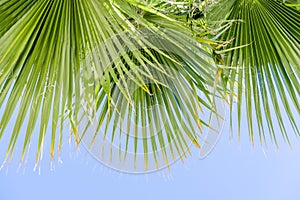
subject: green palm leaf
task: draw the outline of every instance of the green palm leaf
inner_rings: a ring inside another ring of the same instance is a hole
[[[224,71],[225,80],[228,80],[228,86],[232,92],[237,91],[237,108],[239,126],[238,129],[240,135],[240,129],[243,99],[245,99],[247,111],[247,117],[250,136],[252,141],[254,141],[254,124],[258,126],[259,138],[261,142],[266,138],[263,120],[265,117],[271,138],[277,143],[276,138],[275,124],[279,124],[279,129],[282,133],[284,138],[288,141],[288,135],[283,117],[287,116],[296,134],[299,134],[299,120],[300,106],[299,101],[300,89],[299,85],[300,69],[300,12],[291,7],[286,6],[279,1],[273,0],[231,0],[229,1],[220,1],[213,9],[209,17],[213,20],[219,20],[225,18],[228,20],[240,20],[235,23],[221,36],[221,40],[227,41],[233,40],[230,44],[223,48],[219,53],[224,53],[225,66]],[[230,97],[231,114],[233,109],[234,92]],[[225,10],[217,9],[221,6],[225,6]],[[271,114],[272,107],[275,111],[275,115]],[[284,109],[284,110],[279,109],[281,104]],[[255,124],[253,115],[257,119]]]
[[[154,1],[143,2],[134,0],[74,1],[25,0],[11,1],[1,0],[0,5],[0,107],[4,108],[0,124],[0,139],[4,135],[15,111],[17,115],[8,146],[6,157],[12,159],[17,142],[20,138],[21,128],[26,127],[21,159],[22,163],[34,130],[38,127],[39,133],[36,161],[40,160],[42,153],[48,126],[52,128],[50,153],[53,159],[56,145],[59,153],[62,147],[63,133],[63,124],[70,123],[72,133],[78,144],[82,138],[77,129],[81,122],[82,105],[86,103],[93,108],[93,112],[99,113],[95,127],[107,127],[109,122],[113,122],[113,130],[106,129],[104,135],[111,133],[113,142],[116,129],[116,125],[126,118],[125,113],[130,112],[134,109],[138,115],[133,113],[137,124],[143,123],[157,115],[163,116],[171,123],[167,125],[167,141],[159,133],[156,140],[151,139],[149,144],[145,138],[143,145],[146,168],[149,146],[155,153],[159,145],[162,150],[171,139],[175,144],[170,149],[175,148],[179,155],[184,154],[190,140],[198,146],[197,137],[198,127],[194,127],[190,124],[180,131],[178,117],[182,111],[190,114],[185,116],[196,122],[199,126],[203,123],[196,112],[199,105],[203,105],[214,112],[214,107],[207,87],[215,87],[215,78],[216,68],[211,61],[210,54],[197,43],[183,16],[178,15],[178,3]],[[144,112],[143,105],[149,106],[154,102],[159,102],[166,110],[159,113]],[[195,101],[188,99],[184,103],[177,97],[184,98],[182,92],[188,92]],[[161,122],[156,121],[150,131],[142,133],[150,136],[154,133],[155,125]],[[135,87],[142,89],[132,94],[130,90],[133,83]],[[172,70],[177,72],[181,78],[173,78]],[[199,92],[205,93],[205,98],[199,98]],[[136,153],[137,145],[136,140],[133,145]],[[180,6],[189,4],[187,2],[180,2]],[[60,124],[59,138],[57,128]],[[172,90],[166,91],[171,86]]]

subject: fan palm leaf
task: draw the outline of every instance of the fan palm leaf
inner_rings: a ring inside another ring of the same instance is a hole
[[[281,132],[285,140],[289,142],[289,137],[286,128],[287,124],[283,120],[284,116],[288,117],[290,124],[294,128],[295,133],[299,135],[299,120],[300,106],[299,101],[300,89],[299,85],[300,69],[300,12],[293,8],[287,6],[280,1],[274,0],[231,0],[227,1],[219,1],[212,9],[209,16],[210,19],[215,20],[225,19],[230,20],[239,20],[223,33],[220,39],[226,41],[233,40],[218,53],[224,53],[224,58],[225,64],[223,77],[226,79],[232,95],[230,95],[231,114],[233,111],[234,92],[237,91],[237,96],[238,130],[240,135],[240,127],[242,115],[242,111],[243,99],[245,99],[249,131],[252,142],[254,140],[254,123],[258,128],[259,138],[262,143],[265,139],[264,117],[266,120],[268,129],[272,140],[276,143],[276,133]],[[274,124],[278,124],[280,132],[276,129]],[[275,112],[275,116],[271,114],[272,107]],[[224,10],[218,8],[224,6]]]
[[[147,156],[150,145],[153,152],[157,152],[158,146],[163,150],[168,142],[175,140],[174,145],[167,148],[176,148],[179,155],[184,155],[190,141],[199,147],[197,135],[203,122],[199,117],[197,112],[202,105],[215,112],[208,87],[215,87],[215,76],[216,70],[209,53],[196,42],[190,29],[182,16],[178,15],[178,5],[186,7],[188,1],[171,3],[159,1],[150,1],[144,2],[132,0],[76,1],[22,0],[14,1],[0,0],[0,106],[5,111],[1,114],[0,129],[0,138],[7,132],[8,124],[13,118],[13,113],[17,113],[14,126],[11,132],[6,157],[12,159],[21,130],[26,127],[21,158],[22,163],[35,129],[39,129],[36,162],[40,161],[42,153],[46,135],[51,134],[50,155],[53,159],[56,145],[59,153],[62,147],[63,133],[63,124],[70,123],[72,133],[78,144],[82,138],[79,128],[82,106],[86,104],[93,109],[93,113],[101,113],[97,117],[96,128],[107,127],[109,122],[113,122],[113,130],[105,129],[104,135],[111,133],[113,142],[116,129],[116,123],[121,123],[128,117],[125,113],[135,116],[135,120],[137,124],[150,120],[159,115],[169,121],[167,125],[167,141],[160,134],[148,144],[148,136],[154,133],[155,125],[161,122],[156,120],[150,132],[144,132],[143,150],[145,154],[145,164],[147,169]],[[166,110],[158,110],[154,113],[145,112],[144,104],[148,106],[158,101]],[[195,121],[197,127],[192,126],[192,123],[186,125],[179,120],[180,112],[186,112],[189,121]],[[188,93],[195,100],[189,99],[182,95]],[[132,85],[139,90],[133,94],[131,90]],[[137,153],[137,140],[134,144],[135,156]],[[205,93],[204,98],[199,96],[199,92]],[[48,133],[47,129],[50,125],[52,132]],[[180,125],[184,125],[183,129],[179,130]],[[174,78],[175,71],[179,76]],[[89,121],[86,126],[92,126]]]

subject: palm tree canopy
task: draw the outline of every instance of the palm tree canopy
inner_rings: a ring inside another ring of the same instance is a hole
[[[270,138],[276,143],[276,136],[281,132],[285,139],[289,141],[282,115],[287,115],[295,133],[299,135],[300,93],[299,81],[300,73],[300,13],[298,0],[281,1],[277,0],[239,0],[199,1],[129,0],[89,0],[85,1],[23,0],[0,0],[0,106],[4,111],[0,115],[0,140],[5,134],[11,134],[5,158],[12,159],[17,140],[23,140],[21,163],[24,158],[35,129],[39,129],[36,161],[40,161],[46,136],[51,133],[50,156],[54,157],[56,146],[59,154],[62,147],[63,133],[63,125],[69,122],[73,136],[78,144],[83,140],[90,127],[95,128],[89,142],[90,146],[94,144],[101,129],[104,138],[113,143],[117,141],[123,151],[120,155],[123,159],[132,147],[135,164],[139,148],[142,152],[146,170],[151,156],[158,168],[160,155],[167,166],[177,155],[180,159],[185,156],[191,142],[199,148],[202,126],[209,126],[209,121],[204,121],[199,114],[204,108],[217,115],[215,100],[220,98],[228,101],[232,117],[235,98],[237,102],[238,128],[239,135],[242,117],[241,108],[244,101],[247,108],[247,116],[250,138],[254,141],[256,123],[260,142],[266,141],[266,126],[270,134]],[[7,128],[11,119],[15,120],[13,130],[9,133]],[[21,138],[20,132],[25,126],[25,138]],[[133,119],[135,126],[132,126],[128,119]],[[274,131],[277,123],[281,131]],[[124,143],[120,133],[125,132]],[[271,109],[275,110],[276,116],[272,116]],[[82,120],[87,116],[93,120]],[[285,110],[280,110],[281,103]],[[138,130],[137,126],[146,127]],[[130,143],[131,135],[134,139]]]

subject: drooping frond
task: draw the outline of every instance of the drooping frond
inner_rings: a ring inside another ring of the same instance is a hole
[[[153,118],[155,122],[144,138],[156,133],[154,129],[159,122],[155,121],[156,114],[168,120],[166,128],[168,142],[172,140],[176,142],[176,151],[181,155],[185,153],[187,145],[191,142],[198,145],[196,136],[199,129],[189,124],[179,130],[180,125],[186,125],[179,121],[180,112],[188,112],[186,116],[200,126],[202,122],[197,116],[196,107],[203,104],[207,109],[214,110],[208,87],[215,87],[215,79],[216,67],[211,64],[210,55],[196,42],[190,29],[178,13],[177,5],[185,8],[189,1],[168,3],[173,9],[164,9],[158,1],[143,2],[134,0],[101,0],[73,1],[35,0],[31,1],[21,0],[1,0],[0,8],[0,105],[5,111],[1,113],[0,130],[0,138],[5,134],[11,134],[6,156],[12,158],[17,140],[24,140],[21,159],[23,160],[31,139],[34,128],[40,129],[36,157],[37,163],[41,156],[48,125],[52,130],[50,153],[53,159],[56,143],[60,152],[62,145],[63,132],[61,128],[57,139],[57,127],[62,126],[67,120],[71,125],[71,129],[77,142],[82,139],[79,132],[80,118],[82,109],[86,103],[93,108],[95,113],[101,113],[100,117],[94,126],[102,128],[111,121],[116,125],[119,119],[125,120],[124,114],[135,116],[137,125]],[[146,164],[149,148],[156,152],[159,146],[164,147],[167,143],[158,133],[158,141],[145,139],[143,146]],[[164,111],[159,110],[155,113],[144,111],[143,103],[146,107],[156,102],[163,107]],[[8,123],[12,118],[14,112],[18,112],[13,130],[8,130]],[[19,137],[22,127],[26,127],[24,139]],[[105,133],[114,135],[115,131],[106,129]],[[134,149],[137,150],[137,142],[133,142]],[[199,92],[204,93],[204,98],[198,96]],[[132,93],[133,84],[137,91]],[[183,91],[192,96],[184,96]],[[104,117],[108,123],[103,123]],[[173,134],[183,134],[178,136]]]
[[[219,20],[225,18],[228,20],[238,20],[219,38],[224,41],[232,41],[229,45],[225,46],[219,53],[224,53],[225,66],[223,75],[228,82],[228,86],[232,94],[230,97],[231,115],[233,108],[234,91],[237,91],[237,97],[238,129],[240,133],[240,127],[242,115],[243,96],[245,97],[245,101],[249,131],[252,141],[254,140],[254,124],[258,126],[259,137],[262,142],[265,138],[265,132],[267,127],[271,135],[269,136],[276,142],[276,134],[281,132],[284,138],[288,141],[288,134],[286,130],[287,123],[282,119],[287,116],[290,124],[293,128],[296,134],[299,134],[299,128],[300,106],[299,102],[300,94],[300,12],[292,7],[288,7],[280,1],[274,0],[223,0],[218,2],[215,6],[211,8],[212,12],[210,16],[212,20]],[[262,124],[266,118],[266,126]],[[276,112],[271,114],[272,108]],[[224,6],[224,10],[219,8]]]

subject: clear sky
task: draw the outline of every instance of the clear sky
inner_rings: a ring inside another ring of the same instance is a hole
[[[300,200],[300,141],[292,137],[292,150],[287,144],[281,143],[279,149],[270,143],[267,149],[262,147],[257,143],[253,148],[248,139],[246,131],[242,133],[241,143],[235,137],[231,140],[227,121],[219,143],[211,154],[204,160],[197,159],[197,152],[183,164],[178,162],[170,168],[172,172],[164,171],[146,175],[135,175],[121,174],[104,167],[83,152],[75,152],[68,147],[64,147],[62,158],[64,163],[56,165],[55,171],[50,170],[49,162],[46,158],[47,154],[42,162],[41,175],[33,171],[34,159],[29,160],[24,173],[24,167],[17,173],[18,159],[14,160],[9,169],[5,168],[0,171],[0,200],[49,200],[70,199],[74,200],[91,199],[122,199],[126,200],[183,199],[194,199],[217,200],[222,199],[235,200],[265,200],[269,199],[276,200],[286,199],[291,200]],[[4,148],[4,141],[0,141],[0,152],[2,157]],[[241,130],[246,130],[244,123]]]

